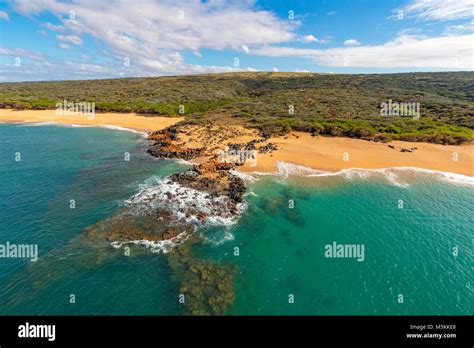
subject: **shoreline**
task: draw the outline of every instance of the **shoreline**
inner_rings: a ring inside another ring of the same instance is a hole
[[[148,134],[146,131],[142,131],[130,128],[118,126],[102,124],[93,125],[83,124],[70,123],[54,122],[47,121],[43,122],[6,122],[0,121],[0,124],[18,125],[34,127],[39,126],[37,127],[44,126],[57,126],[69,128],[99,128],[120,131],[125,131],[131,133],[138,134],[144,137],[144,138],[148,138]]]
[[[355,169],[378,170],[392,168],[415,168],[464,175],[474,177],[474,144],[456,145],[443,145],[428,143],[420,143],[397,141],[386,143],[372,142],[358,139],[337,137],[312,137],[309,133],[293,132],[282,138],[272,138],[268,141],[278,146],[278,150],[271,153],[257,154],[256,165],[252,166],[246,163],[238,169],[246,173],[256,172],[278,174],[278,162],[287,163],[312,169],[318,171],[336,173],[344,170]]]
[[[235,169],[245,174],[279,174],[278,163],[285,163],[296,166],[301,166],[302,170],[326,172],[336,174],[344,170],[386,170],[390,168],[411,168],[463,175],[474,177],[474,144],[452,145],[444,145],[429,143],[394,141],[387,143],[381,143],[352,138],[313,136],[308,133],[292,132],[284,136],[264,140],[276,145],[278,149],[265,153],[257,153],[256,161],[251,164],[247,163]],[[171,127],[185,118],[165,117],[149,117],[131,113],[97,113],[93,119],[83,116],[57,116],[54,110],[24,110],[0,109],[0,122],[29,124],[30,123],[55,123],[80,127],[92,126],[143,133],[160,130]],[[217,142],[213,150],[220,149],[231,143],[246,143],[250,140],[261,139],[257,132],[240,127],[242,134],[227,136],[225,141]],[[182,144],[188,147],[209,146],[209,139],[195,131],[196,127],[189,136],[184,135]],[[205,157],[198,157],[190,162],[198,164],[205,161]]]
[[[29,124],[30,123],[55,123],[74,126],[99,126],[112,128],[115,127],[121,128],[124,130],[132,130],[143,133],[167,128],[185,119],[182,117],[162,117],[164,116],[150,117],[144,116],[134,113],[96,113],[92,119],[87,115],[69,115],[71,116],[56,115],[54,110],[24,110],[0,109],[0,122]]]
[[[255,181],[259,176],[263,176],[279,177],[285,180],[291,178],[300,178],[304,179],[336,177],[347,178],[357,177],[362,178],[375,177],[379,175],[389,182],[396,186],[405,187],[410,185],[402,179],[401,182],[398,175],[410,174],[417,175],[426,175],[436,177],[438,181],[469,187],[474,187],[474,176],[469,176],[464,174],[428,169],[417,167],[390,167],[370,169],[371,168],[346,168],[334,172],[322,171],[312,168],[284,162],[280,164],[286,167],[286,170],[279,170],[273,173],[263,172],[245,172],[236,170],[236,174],[245,181]]]

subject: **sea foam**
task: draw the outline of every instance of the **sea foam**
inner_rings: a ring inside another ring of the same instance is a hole
[[[230,200],[227,196],[213,196],[206,192],[183,186],[168,179],[154,177],[147,180],[140,188],[139,192],[124,202],[134,214],[140,214],[148,211],[151,209],[165,209],[171,212],[177,221],[201,225],[204,224],[228,226],[235,224],[239,216],[246,207],[246,203],[241,203],[237,204],[237,214],[233,214],[230,210],[232,204]],[[206,218],[202,221],[198,217],[200,213],[205,214]]]
[[[26,126],[58,126],[76,128],[93,128],[91,127],[99,128],[108,129],[112,130],[125,131],[141,135],[143,137],[148,138],[148,133],[139,131],[132,129],[118,126],[108,125],[96,125],[78,124],[74,124],[62,123],[50,121],[43,121],[45,122],[22,123],[17,123]]]
[[[258,178],[254,175],[247,173],[241,172],[237,170],[230,170],[230,172],[231,174],[236,176],[245,181],[252,182],[258,180]]]
[[[141,240],[123,241],[119,242],[117,241],[110,243],[114,248],[118,249],[125,245],[130,244],[142,246],[148,249],[154,253],[166,253],[170,251],[175,247],[183,243],[190,236],[184,232],[183,232],[170,239],[166,240],[154,241],[150,241],[145,239]]]
[[[410,173],[414,173],[427,175],[437,180],[457,185],[474,187],[474,177],[461,174],[421,168],[415,167],[391,167],[375,169],[357,168],[350,168],[344,169],[334,172],[318,170],[308,167],[282,161],[277,161],[277,172],[273,174],[287,179],[289,176],[312,177],[342,177],[349,180],[354,179],[366,179],[375,175],[381,175],[391,184],[400,187],[409,187],[408,183],[404,182],[400,179],[399,174]],[[258,172],[254,172],[255,175],[261,175]],[[263,174],[268,175],[268,173]]]
[[[197,226],[206,227],[225,227],[217,233],[209,236],[203,235],[205,241],[214,244],[220,244],[226,241],[235,239],[230,229],[237,221],[239,217],[246,208],[246,203],[237,204],[237,214],[232,213],[229,208],[231,203],[227,196],[213,196],[208,193],[183,186],[166,178],[152,177],[139,186],[139,192],[123,202],[130,212],[135,215],[146,214],[155,209],[165,209],[170,212],[177,223],[191,223],[197,230]],[[110,243],[115,248],[120,248],[124,245],[131,244],[143,246],[156,253],[169,251],[174,247],[184,242],[189,235],[184,232],[168,240],[156,241],[145,240],[117,241]],[[200,212],[205,214],[205,220],[199,219]]]
[[[304,166],[290,163],[282,161],[277,161],[276,165],[277,167],[277,175],[281,176],[286,178],[291,175],[296,176],[317,176],[317,175],[329,173],[329,172],[318,170]]]

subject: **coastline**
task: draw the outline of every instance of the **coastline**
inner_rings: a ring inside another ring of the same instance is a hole
[[[67,269],[75,270],[76,265],[88,265],[91,259],[97,267],[104,267],[125,253],[125,248],[133,248],[132,255],[140,256],[146,253],[163,253],[163,259],[179,286],[178,294],[184,294],[188,300],[182,308],[185,315],[223,315],[232,310],[230,306],[242,296],[236,284],[240,270],[247,265],[235,262],[233,254],[226,258],[203,259],[194,250],[198,245],[204,248],[215,241],[195,232],[208,226],[226,226],[222,231],[235,224],[237,228],[214,242],[233,241],[240,246],[245,229],[252,231],[258,226],[264,226],[266,234],[277,238],[278,245],[290,245],[294,262],[299,262],[309,243],[319,243],[327,237],[321,235],[314,240],[292,238],[288,231],[313,231],[320,226],[320,219],[306,218],[316,216],[325,219],[325,227],[333,219],[351,222],[329,231],[339,239],[349,230],[354,238],[364,238],[372,243],[383,240],[373,231],[382,230],[384,213],[390,212],[390,203],[383,199],[387,192],[385,186],[404,186],[404,177],[392,177],[388,172],[387,179],[393,183],[374,190],[376,195],[367,198],[364,193],[375,194],[364,185],[352,192],[357,185],[351,186],[351,200],[340,200],[340,195],[315,195],[316,201],[305,198],[306,186],[288,185],[280,180],[271,180],[272,188],[285,187],[283,196],[277,189],[274,196],[266,190],[256,191],[260,197],[254,202],[245,193],[256,195],[247,186],[242,173],[246,167],[220,161],[215,152],[226,147],[242,150],[252,141],[258,150],[265,148],[264,152],[257,151],[257,167],[249,167],[250,172],[265,164],[258,162],[267,156],[270,173],[275,171],[272,164],[285,166],[295,169],[289,162],[277,162],[287,154],[295,161],[308,160],[297,151],[321,152],[320,140],[327,140],[335,157],[341,149],[333,145],[335,141],[342,141],[346,150],[355,139],[312,137],[304,133],[292,133],[280,138],[262,139],[255,130],[242,128],[241,126],[191,125],[181,123],[148,133],[149,145],[147,152],[157,158],[171,158],[201,163],[184,172],[174,173],[164,179],[153,179],[128,198],[117,212],[90,225],[64,247],[58,248],[37,272],[57,266],[56,260],[66,255]],[[269,260],[276,260],[282,247],[269,248],[268,237],[258,234],[247,233],[257,243],[250,253],[256,256],[269,249]],[[432,222],[425,231],[436,233],[436,224],[445,216],[439,214],[453,209],[441,209],[447,202],[434,200],[436,204],[427,214],[426,220]],[[302,207],[309,205],[312,215],[306,215],[309,210],[302,210],[301,214],[278,208],[289,197],[297,197]],[[388,144],[372,143],[359,140],[355,143],[375,145],[403,156],[409,156],[422,148],[419,143],[401,143],[417,147],[412,153],[400,152],[398,147],[389,149]],[[354,229],[352,222],[365,211],[368,204],[375,204],[369,211],[373,223],[356,224]],[[317,170],[306,172],[307,167],[300,167],[302,175],[338,176],[338,172],[323,173]],[[447,186],[440,189],[469,195],[469,190]],[[402,264],[406,251],[395,250],[396,264]],[[392,217],[402,216],[392,224],[409,220],[406,214],[388,214]],[[236,224],[241,214],[246,210],[252,220],[242,219],[242,223]],[[425,243],[427,236],[422,233],[411,233],[419,237],[418,243]],[[326,270],[314,279],[326,279],[331,272]],[[403,226],[410,232],[416,228],[411,223]],[[352,150],[362,150],[354,145],[347,150],[352,157]],[[131,172],[140,172],[140,167],[130,167]],[[433,210],[439,220],[430,220]],[[406,194],[418,193],[416,186]],[[403,233],[398,233],[401,239],[399,245],[405,241]],[[450,237],[445,235],[442,243],[446,244]],[[295,148],[288,147],[285,143],[295,143]],[[423,195],[419,197],[427,202],[430,198]],[[116,125],[98,125],[115,129]],[[33,277],[37,273],[27,273],[25,277]],[[337,211],[341,215],[332,215],[330,211]],[[333,278],[325,286],[336,283]],[[455,201],[462,207],[464,200]],[[268,213],[271,219],[261,218]],[[272,273],[273,280],[280,273]],[[344,210],[344,204],[353,208]],[[273,269],[268,263],[264,269]],[[379,248],[385,248],[386,244],[381,243]],[[324,215],[321,207],[328,209]],[[100,262],[95,255],[100,252]],[[420,263],[427,257],[419,257]],[[312,259],[318,254],[309,254]],[[349,270],[348,274],[359,274]],[[329,181],[323,181],[324,188]],[[93,140],[89,146],[95,147]],[[275,228],[275,218],[279,225]]]
[[[289,136],[281,138],[272,138],[268,140],[278,146],[278,150],[271,153],[258,154],[255,167],[246,164],[238,169],[244,172],[277,173],[279,162],[289,163],[321,171],[336,172],[347,169],[377,169],[410,167],[417,168],[474,176],[474,144],[460,145],[443,145],[428,143],[421,143],[398,141],[387,143],[372,142],[358,139],[337,137],[312,137],[309,133],[293,132]],[[411,152],[401,152],[400,149],[410,149],[417,148]],[[457,152],[457,161],[452,160],[454,159]],[[347,161],[343,160],[347,153]]]
[[[22,110],[0,109],[0,121],[7,123],[56,123],[70,125],[97,126],[110,127],[118,127],[127,130],[134,130],[140,132],[146,132],[163,129],[183,120],[185,118],[179,117],[148,117],[139,115],[135,113],[96,113],[91,120],[88,115],[80,115],[64,116],[56,115],[54,110]]]
[[[456,145],[443,145],[427,143],[396,141],[388,143],[380,143],[351,138],[312,136],[308,133],[298,132],[292,132],[282,137],[268,139],[265,141],[276,145],[278,149],[265,153],[258,153],[254,164],[246,163],[236,169],[241,172],[274,174],[278,173],[278,163],[287,163],[316,170],[335,173],[348,169],[377,169],[410,167],[465,175],[474,177],[474,144]],[[56,116],[54,110],[22,110],[0,109],[0,121],[8,123],[56,123],[85,126],[97,126],[142,132],[162,130],[184,120],[184,118],[158,117],[150,117],[142,116],[132,113],[97,113],[94,118],[90,120],[87,116]],[[211,141],[202,134],[196,134],[195,129],[191,129],[190,135],[182,137],[183,145],[190,147],[208,146],[214,154],[217,148],[221,149],[230,143],[243,143],[261,139],[255,130],[245,130],[241,127],[242,133],[228,132],[235,135],[228,136],[225,141]],[[207,157],[199,157],[191,161],[195,163],[203,163]]]

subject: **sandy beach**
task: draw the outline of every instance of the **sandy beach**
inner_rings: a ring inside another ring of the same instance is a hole
[[[135,113],[97,113],[92,117],[85,115],[78,115],[64,116],[56,115],[55,110],[24,110],[0,109],[0,121],[10,123],[24,122],[25,123],[50,122],[55,122],[65,124],[90,125],[103,126],[113,126],[127,128],[145,132],[162,129],[172,125],[184,119],[183,118],[173,117],[147,117],[139,115]]]
[[[267,143],[272,143],[278,145],[278,150],[268,153],[258,153],[254,167],[248,163],[240,167],[239,171],[273,173],[277,172],[277,162],[281,161],[304,166],[315,169],[333,172],[348,168],[361,168],[374,169],[394,167],[414,167],[455,173],[474,176],[474,144],[456,146],[396,141],[385,144],[356,139],[336,137],[312,137],[309,133],[293,132],[284,137],[268,139]],[[113,126],[123,127],[145,132],[163,129],[184,119],[183,118],[159,117],[146,117],[131,113],[97,113],[94,118],[90,119],[86,116],[57,116],[54,110],[26,110],[16,111],[8,109],[0,109],[0,121],[13,123],[20,122],[55,122],[69,124]],[[188,128],[189,136],[183,136],[183,143],[189,147],[205,146],[215,152],[215,149],[224,147],[227,142],[242,143],[259,138],[255,130],[246,130],[240,126],[235,129],[219,130],[226,140],[208,136],[196,128]],[[413,152],[402,152],[401,149],[408,149]],[[198,163],[203,162],[203,158],[195,160]]]
[[[279,149],[271,154],[257,154],[256,166],[244,165],[241,170],[247,172],[262,172],[271,173],[276,171],[278,161],[283,161],[316,169],[333,172],[348,168],[362,168],[373,169],[395,167],[415,167],[474,176],[474,144],[456,146],[450,145],[442,145],[427,143],[418,143],[395,141],[386,144],[356,139],[336,137],[313,137],[307,133],[295,132],[284,138],[273,138],[268,140],[277,145]],[[401,148],[409,149],[414,148],[413,152],[400,152]]]

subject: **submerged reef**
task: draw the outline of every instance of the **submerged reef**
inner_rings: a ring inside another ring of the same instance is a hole
[[[200,210],[196,205],[194,212],[199,222],[205,222],[210,218],[234,218],[238,215],[240,206],[243,202],[243,196],[246,190],[243,180],[230,172],[235,168],[237,164],[219,161],[218,157],[209,153],[205,148],[189,148],[182,144],[177,134],[179,126],[174,126],[162,131],[149,133],[149,138],[152,142],[148,151],[152,155],[158,158],[177,158],[189,160],[207,154],[209,158],[205,162],[193,165],[191,169],[182,173],[175,173],[170,176],[169,180],[179,185],[204,194],[204,198],[212,202],[213,209]],[[174,277],[180,284],[180,293],[183,297],[183,307],[186,314],[193,315],[223,315],[234,300],[234,280],[238,271],[236,266],[229,264],[222,264],[209,260],[197,258],[193,251],[193,247],[202,242],[202,237],[195,233],[190,236],[185,242],[174,248],[166,255]],[[168,198],[172,200],[176,197],[174,193],[169,193]]]
[[[169,264],[173,272],[174,277],[180,284],[180,295],[183,295],[183,303],[185,314],[192,315],[221,315],[225,314],[227,309],[233,302],[235,297],[234,290],[234,281],[235,277],[238,272],[237,267],[228,263],[220,264],[216,262],[197,258],[193,252],[193,245],[201,243],[202,239],[199,235],[194,235],[183,244],[174,249],[167,255]]]
[[[12,284],[18,284],[18,288],[12,287],[4,292],[0,301],[0,305],[19,306],[34,298],[37,291],[48,286],[62,278],[70,276],[75,270],[99,267],[117,257],[143,257],[151,252],[159,255],[168,263],[172,279],[177,285],[176,299],[182,306],[185,315],[224,315],[235,299],[234,284],[238,270],[235,265],[200,258],[195,250],[204,240],[200,233],[200,228],[208,224],[226,227],[234,223],[245,205],[244,196],[246,189],[243,180],[232,173],[236,164],[219,161],[218,156],[207,156],[205,160],[184,172],[173,174],[166,178],[158,178],[152,182],[147,182],[140,191],[125,201],[120,209],[113,215],[86,228],[84,232],[70,240],[67,244],[51,251],[35,263],[28,266],[22,276],[12,280]],[[157,158],[184,158],[189,159],[200,157],[206,153],[205,149],[187,148],[179,141],[172,127],[163,131],[150,133],[150,145],[148,152]]]

